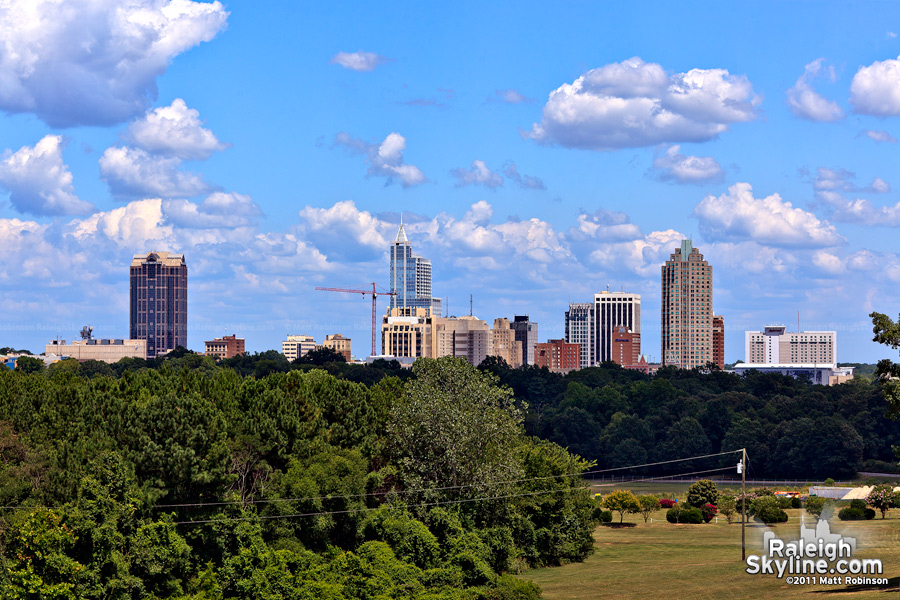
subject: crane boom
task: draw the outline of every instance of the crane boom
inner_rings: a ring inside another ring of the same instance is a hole
[[[374,357],[376,349],[376,320],[377,310],[376,303],[378,295],[397,296],[396,292],[391,291],[383,292],[376,291],[376,285],[373,281],[371,290],[345,288],[327,287],[316,287],[315,290],[320,291],[328,291],[346,293],[358,293],[364,296],[368,294],[372,294],[372,348],[371,353]]]

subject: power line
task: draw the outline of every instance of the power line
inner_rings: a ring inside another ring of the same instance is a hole
[[[225,521],[250,521],[318,516],[374,511],[382,509],[394,510],[466,503],[481,501],[505,499],[571,491],[575,489],[590,489],[586,486],[579,486],[574,488],[566,488],[497,496],[429,502],[410,505],[369,507],[331,511],[322,511],[307,513],[298,513],[283,515],[266,515],[247,517],[229,517],[214,519],[172,522],[175,525],[186,525],[195,524],[218,523]]]
[[[395,494],[407,494],[479,488],[501,485],[523,483],[564,478],[579,477],[624,470],[630,470],[653,466],[703,459],[737,453],[742,450],[736,450],[717,453],[621,467],[586,471],[579,473],[574,473],[528,478],[521,478],[502,481],[427,488],[413,488],[402,490],[390,490],[386,492],[372,492],[359,494],[314,496],[308,497],[253,500],[244,501],[240,500],[226,501],[162,504],[154,504],[151,509],[176,508],[191,508],[238,505],[250,505],[291,502],[349,499],[384,496],[390,493]],[[725,470],[732,467],[657,477],[649,480],[671,477],[676,477]],[[10,510],[36,508],[54,508],[47,506],[0,506],[0,509],[6,509]]]
[[[627,482],[623,481],[619,483],[637,483],[651,481],[658,481],[668,479],[672,479],[676,477],[684,477],[690,475],[694,475],[705,474],[729,470],[735,467],[728,466],[730,467],[724,467],[713,469],[676,474],[659,476],[652,476],[636,479],[629,479]],[[616,485],[616,482],[611,482],[610,485]]]
[[[393,490],[392,492],[398,494],[411,494],[416,493],[455,490],[521,483],[568,477],[577,477],[623,470],[628,470],[674,463],[720,456],[741,452],[740,450],[695,456],[686,458],[607,469],[592,470],[578,473],[515,479],[482,483],[426,488],[413,488],[402,490]],[[261,504],[281,502],[345,499],[384,496],[389,492],[371,492],[369,493],[335,496],[331,495],[309,497],[244,501],[240,500],[202,503],[156,504],[154,508],[182,508],[212,506],[220,506],[238,504]]]
[[[412,505],[367,507],[329,511],[319,511],[307,513],[296,513],[284,515],[260,515],[248,517],[228,517],[216,519],[211,519],[173,522],[174,525],[183,525],[217,523],[225,521],[252,521],[306,517],[367,512],[383,509],[394,510],[458,504],[533,496],[562,492],[568,492],[580,489],[589,490],[591,486],[579,486],[566,488],[504,495],[417,503]],[[668,478],[722,471],[732,467],[722,467],[722,468],[676,474],[662,477]],[[647,481],[661,478],[647,478]]]

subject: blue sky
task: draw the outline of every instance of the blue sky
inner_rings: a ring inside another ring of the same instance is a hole
[[[898,313],[900,180],[895,177],[900,133],[900,6],[880,2],[678,3],[620,2],[398,3],[190,2],[84,0],[57,2],[12,1],[0,10],[0,344],[39,350],[50,337],[72,338],[87,323],[102,337],[125,337],[128,329],[128,266],[132,254],[156,249],[186,253],[189,269],[189,345],[201,351],[203,339],[237,332],[254,352],[279,347],[285,333],[352,336],[356,355],[368,352],[371,306],[361,298],[313,291],[315,286],[388,285],[387,247],[402,214],[414,249],[433,260],[433,288],[455,314],[466,313],[471,292],[476,316],[489,320],[526,313],[539,322],[541,339],[561,337],[566,306],[608,286],[643,294],[643,353],[659,358],[659,265],[689,235],[714,268],[714,308],[726,317],[726,361],[743,359],[743,332],[774,322],[810,329],[838,329],[838,360],[870,362],[894,354],[872,343],[868,312]]]

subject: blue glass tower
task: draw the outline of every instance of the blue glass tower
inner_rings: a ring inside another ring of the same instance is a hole
[[[431,288],[431,264],[430,260],[421,256],[414,254],[401,222],[396,238],[390,245],[390,271],[391,291],[395,293],[391,298],[390,308],[429,308],[435,316],[441,316],[441,299],[432,297]]]

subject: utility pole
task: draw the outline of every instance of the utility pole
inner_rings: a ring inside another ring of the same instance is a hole
[[[739,464],[742,476],[742,522],[741,527],[742,549],[742,561],[745,561],[746,557],[745,538],[746,508],[746,448],[742,448],[742,457],[740,465]]]

